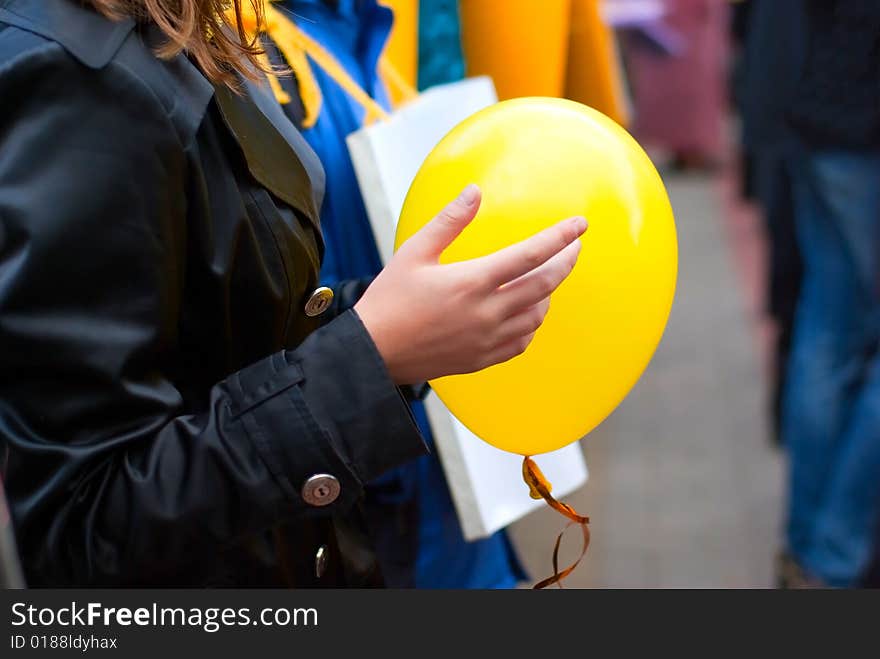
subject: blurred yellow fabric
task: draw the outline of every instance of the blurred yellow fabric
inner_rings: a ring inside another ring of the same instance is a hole
[[[381,0],[381,3],[394,11],[394,21],[391,33],[383,55],[380,73],[389,90],[392,103],[396,106],[412,95],[407,92],[407,87],[414,90],[417,85],[418,59],[418,0]],[[399,80],[393,78],[399,75]],[[390,66],[385,65],[386,60]]]
[[[532,0],[507,0],[503,3],[486,0],[461,0],[462,39],[468,76],[489,75],[494,79],[500,99],[528,96],[566,97],[597,109],[624,126],[629,121],[622,73],[617,54],[614,34],[601,18],[601,0],[555,0],[538,4]]]
[[[601,15],[601,0],[571,0],[571,25],[569,39],[565,93],[566,97],[594,108],[607,115],[621,125],[626,126],[629,120],[627,103],[621,67],[613,32],[604,22]]]
[[[500,100],[523,96],[541,96],[562,97],[564,92],[571,0],[557,0],[539,3],[532,0],[507,0],[500,2],[481,0],[461,0],[462,42],[468,76],[487,75],[493,77]]]

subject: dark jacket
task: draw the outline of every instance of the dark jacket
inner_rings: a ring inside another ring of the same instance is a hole
[[[71,0],[0,0],[0,448],[6,452],[5,479],[25,570],[31,585],[377,585],[382,582],[357,507],[365,482],[425,450],[403,395],[392,383],[370,337],[350,306],[361,288],[356,282],[342,285],[329,312],[310,319],[303,310],[315,288],[323,246],[317,217],[323,181],[319,163],[267,91],[249,83],[241,96],[211,85],[184,55],[163,63],[152,54],[159,37],[150,26],[111,22]]]
[[[876,0],[803,0],[807,11],[808,23],[807,58],[787,115],[800,140],[813,148],[872,150],[880,149],[880,3]]]
[[[739,3],[738,7],[749,6],[748,28],[744,46],[742,78],[740,87],[744,145],[751,151],[762,150],[786,151],[790,146],[792,138],[786,114],[789,109],[803,71],[806,52],[807,22],[804,0],[752,0],[749,4]]]

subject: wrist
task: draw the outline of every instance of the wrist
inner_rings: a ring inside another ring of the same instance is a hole
[[[369,305],[364,305],[360,301],[352,308],[365,328],[388,372],[393,382],[397,385],[411,384],[402,375],[400,367],[396,362],[396,354],[393,348],[395,342],[392,336],[392,328],[382,321],[371,312]]]

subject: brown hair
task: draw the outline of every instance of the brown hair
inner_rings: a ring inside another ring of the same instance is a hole
[[[242,1],[251,2],[259,25],[263,24],[263,0],[86,0],[99,12],[111,19],[130,17],[142,22],[153,22],[167,38],[167,42],[158,48],[157,55],[165,60],[184,52],[191,56],[208,79],[235,87],[235,71],[253,80],[264,66],[257,60],[264,52],[257,36],[249,37],[243,26],[242,17]],[[225,14],[228,9],[233,9],[235,24],[230,26]]]

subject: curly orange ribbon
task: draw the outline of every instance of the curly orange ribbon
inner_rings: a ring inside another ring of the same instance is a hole
[[[590,542],[589,517],[580,515],[577,511],[568,504],[557,501],[551,494],[552,487],[531,457],[525,455],[522,468],[523,478],[530,489],[530,496],[535,499],[544,499],[549,506],[570,520],[557,537],[552,557],[552,562],[554,574],[536,584],[533,589],[541,589],[556,583],[562,589],[562,581],[574,571],[586,553]],[[583,537],[583,543],[582,550],[579,556],[571,565],[560,571],[558,561],[558,556],[562,538],[569,527],[576,524],[581,526]]]

